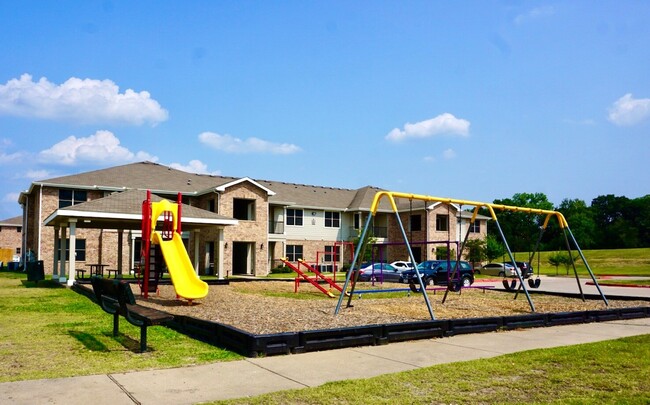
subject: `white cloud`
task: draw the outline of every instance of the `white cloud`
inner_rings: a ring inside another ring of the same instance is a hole
[[[199,160],[191,160],[188,165],[184,165],[179,163],[171,163],[169,166],[175,169],[191,173],[202,174],[219,175],[222,173],[219,171],[215,171],[211,172],[207,170],[207,165]]]
[[[400,141],[409,138],[425,138],[441,134],[450,134],[463,136],[467,136],[469,133],[470,122],[464,119],[460,119],[449,113],[444,113],[433,118],[413,124],[407,122],[402,130],[395,128],[386,135],[386,139],[392,141]]]
[[[211,132],[204,132],[199,135],[200,142],[217,150],[232,153],[259,153],[282,154],[291,154],[299,152],[301,148],[293,144],[284,143],[280,144],[267,141],[253,137],[243,140],[227,134],[223,135]]]
[[[640,99],[634,99],[632,94],[628,93],[623,96],[616,101],[609,110],[608,119],[614,124],[622,126],[631,126],[639,123],[650,117],[650,98]]]
[[[0,115],[7,115],[45,119],[71,121],[83,123],[110,123],[140,125],[147,123],[155,125],[168,119],[168,113],[156,100],[152,99],[147,91],[136,92],[129,88],[121,94],[117,85],[110,80],[81,79],[73,77],[59,85],[50,82],[44,77],[35,83],[30,74],[24,74],[18,79],[11,79],[4,85],[0,85]]]
[[[3,150],[13,146],[13,141],[4,137],[3,139],[0,139],[0,165],[8,164],[12,164],[23,160],[25,154],[20,152],[11,153],[7,153]]]
[[[101,163],[117,163],[148,160],[154,162],[159,159],[143,151],[135,153],[120,145],[120,140],[110,131],[101,130],[92,135],[78,138],[74,136],[69,137],[47,149],[40,152],[39,155],[42,161],[50,163],[55,163],[67,165],[71,165],[82,162]]]
[[[24,158],[24,153],[18,152],[14,153],[9,153],[11,154],[4,153],[0,153],[0,164],[4,165],[8,164],[12,164],[17,162],[21,162]]]
[[[540,18],[551,16],[555,14],[555,8],[552,6],[540,6],[542,7],[537,7],[525,13],[520,14],[516,16],[514,20],[515,24],[520,25],[528,21]]]
[[[452,149],[445,149],[447,150],[443,151],[443,158],[447,160],[453,159],[457,156],[456,152]]]

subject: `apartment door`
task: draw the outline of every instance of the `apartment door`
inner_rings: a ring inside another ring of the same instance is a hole
[[[254,251],[255,253],[254,242],[233,242],[232,260],[233,266],[233,275],[241,274],[254,274]]]

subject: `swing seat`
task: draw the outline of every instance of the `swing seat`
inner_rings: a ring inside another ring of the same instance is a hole
[[[517,280],[514,280],[514,279],[510,282],[506,279],[505,278],[502,282],[504,287],[507,291],[515,291],[516,289],[517,284]]]
[[[541,280],[539,277],[534,280],[529,278],[528,281],[530,288],[539,288],[541,284]]]

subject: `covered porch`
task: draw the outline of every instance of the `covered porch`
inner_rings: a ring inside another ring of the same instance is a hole
[[[45,219],[44,225],[54,227],[53,246],[53,269],[52,278],[70,286],[74,284],[81,263],[88,267],[87,260],[80,261],[76,256],[77,230],[82,229],[97,230],[99,248],[90,254],[92,265],[103,265],[103,248],[111,249],[111,246],[102,246],[104,232],[112,232],[117,234],[117,241],[114,245],[115,252],[114,271],[116,276],[130,273],[134,263],[140,262],[140,252],[136,251],[137,241],[141,237],[142,203],[146,198],[146,190],[129,190],[80,204],[58,209]],[[218,278],[223,279],[226,273],[224,269],[224,226],[237,225],[238,220],[213,213],[190,205],[181,204],[183,236],[187,236],[188,244],[192,249],[188,250],[196,273],[202,267],[212,266]],[[209,234],[211,249],[209,257],[207,252],[201,257],[201,247],[207,240]],[[152,194],[152,202],[162,201],[163,197]],[[65,253],[68,249],[72,252],[66,260]],[[169,196],[166,200],[175,201],[175,196]],[[124,251],[126,245],[129,249],[127,257]],[[125,255],[128,259],[125,264]]]

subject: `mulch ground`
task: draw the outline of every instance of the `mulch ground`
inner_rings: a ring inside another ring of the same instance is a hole
[[[174,314],[185,315],[229,325],[256,334],[261,334],[324,329],[376,324],[396,323],[431,319],[424,300],[420,294],[413,293],[393,298],[373,298],[374,293],[352,298],[353,307],[347,307],[347,296],[338,315],[334,314],[338,298],[328,298],[308,285],[302,286],[294,298],[286,298],[287,293],[293,294],[294,286],[293,282],[275,281],[255,281],[251,282],[234,282],[229,285],[211,285],[208,296],[189,305],[187,301],[177,299],[172,285],[160,287],[160,296],[150,295],[149,300],[139,300],[140,304],[163,310]],[[465,289],[460,293],[449,293],[443,305],[444,291],[428,292],[429,297],[436,319],[451,319],[530,314],[531,309],[523,292],[515,301],[513,294],[489,290]],[[607,309],[602,300],[588,300],[584,302],[580,299],[534,294],[532,300],[538,313],[545,313]],[[609,300],[609,308],[649,306],[647,301],[623,301]],[[404,284],[387,284],[382,288],[405,288]],[[370,287],[359,282],[357,290]]]

